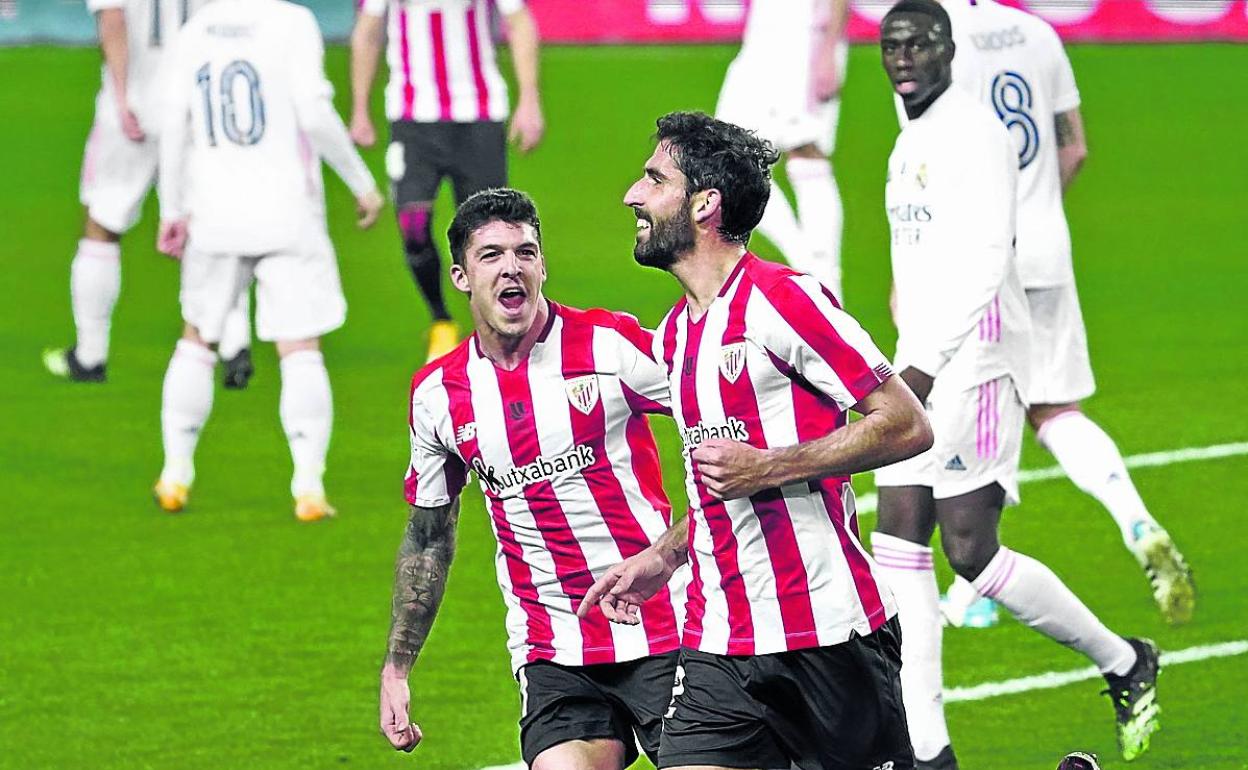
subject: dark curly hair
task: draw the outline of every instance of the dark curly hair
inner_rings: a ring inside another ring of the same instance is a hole
[[[926,15],[934,20],[938,25],[936,31],[951,40],[952,36],[952,26],[950,18],[946,10],[935,0],[899,0],[885,15],[881,22],[881,27],[887,19],[899,13],[915,13]]]
[[[715,119],[701,112],[673,112],[658,118],[655,138],[660,143],[666,143],[677,166],[687,178],[687,196],[709,189],[717,189],[722,197],[722,220],[718,230],[727,241],[745,244],[761,219],[770,194],[770,169],[778,160],[779,154],[771,144],[739,126]]]
[[[509,188],[490,188],[473,194],[459,205],[447,233],[453,262],[462,267],[464,263],[465,250],[473,232],[492,221],[500,221],[510,224],[527,224],[533,226],[539,247],[541,243],[541,224],[535,204],[525,192]]]

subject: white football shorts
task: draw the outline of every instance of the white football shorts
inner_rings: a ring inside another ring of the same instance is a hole
[[[1086,332],[1075,283],[1047,288],[1027,289],[1026,294],[1032,325],[1031,348],[1031,379],[1028,395],[1028,404],[1064,404],[1077,402],[1094,394],[1096,387],[1090,361]]]
[[[159,153],[158,144],[150,127],[145,126],[149,136],[142,142],[133,142],[123,134],[116,106],[108,95],[102,91],[97,95],[94,122],[85,147],[80,179],[80,201],[87,208],[90,218],[111,232],[123,235],[138,222],[144,200],[155,181]]]
[[[807,145],[815,145],[823,155],[832,155],[835,145],[840,106],[839,97],[823,103],[814,103],[810,97],[809,72],[777,73],[773,62],[738,59],[729,65],[719,96],[715,116],[720,119],[754,131],[781,151],[787,151]],[[838,49],[839,66],[844,78],[848,57],[848,46],[842,42]]]
[[[1011,377],[1003,376],[967,389],[944,391],[938,380],[928,400],[927,412],[934,434],[934,446],[921,455],[875,470],[876,487],[923,486],[932,488],[935,499],[956,497],[998,482],[1005,491],[1005,506],[1019,503],[1018,475],[1025,409]]]
[[[207,343],[219,343],[227,315],[254,280],[256,284],[256,335],[263,341],[292,341],[319,337],[342,326],[346,316],[346,301],[342,291],[336,256],[328,236],[323,229],[312,228],[299,249],[256,256],[213,253],[195,249],[193,241],[189,243],[182,260],[180,299],[184,320],[196,328]]]

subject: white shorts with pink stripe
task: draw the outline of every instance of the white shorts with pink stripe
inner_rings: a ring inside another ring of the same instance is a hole
[[[1011,377],[1003,376],[967,389],[946,391],[938,383],[928,400],[927,409],[936,442],[930,450],[913,458],[876,470],[875,475],[876,486],[931,486],[935,498],[942,499],[959,496],[995,483],[1000,484],[1006,493],[1005,505],[1019,503],[1018,474],[1025,409]]]

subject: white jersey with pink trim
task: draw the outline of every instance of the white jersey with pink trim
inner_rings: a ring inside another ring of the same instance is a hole
[[[359,12],[375,16],[387,16],[387,58],[389,78],[385,91],[386,116],[389,121],[449,122],[505,121],[508,115],[509,104],[506,84],[498,69],[491,29],[491,4],[505,17],[524,8],[524,0],[359,0]]]
[[[1032,14],[988,0],[945,0],[958,50],[953,63],[954,83],[994,111],[1009,130],[1016,146],[1019,170],[1017,225],[1018,270],[1025,289],[1069,284],[1074,281],[1070,233],[1063,206],[1055,116],[1079,108],[1080,98],[1072,67],[1059,36],[1047,22]]]
[[[892,238],[891,257],[898,335],[895,363],[899,370],[912,366],[942,381],[944,387],[971,388],[1004,375],[1013,378],[1020,393],[1026,393],[1029,373],[1030,320],[1014,252],[1017,169],[1017,155],[1007,130],[990,110],[956,87],[949,87],[919,117],[906,123],[889,158],[885,200]]]
[[[666,371],[653,357],[653,336],[628,315],[599,310],[579,310],[550,303],[549,324],[525,362],[513,371],[504,370],[480,353],[475,334],[447,355],[426,366],[414,377],[411,401],[411,459],[405,482],[408,504],[426,507],[442,506],[459,495],[471,470],[479,480],[497,542],[496,574],[508,610],[506,620],[513,669],[540,659],[573,666],[626,661],[678,648],[686,579],[683,573],[641,609],[641,625],[612,625],[597,611],[580,620],[574,610],[594,581],[612,566],[646,548],[671,525],[671,508],[663,490],[657,452],[646,414],[670,414]]]
[[[684,299],[669,313],[661,328],[661,356],[669,371],[673,413],[682,435],[691,512],[690,538],[693,568],[683,646],[715,654],[752,655],[832,645],[872,632],[896,613],[894,600],[859,541],[853,491],[847,475],[765,490],[745,499],[719,502],[695,479],[689,453],[708,438],[732,439],[760,448],[786,447],[822,437],[846,424],[846,411],[893,374],[890,364],[855,320],[840,309],[832,294],[813,278],[746,253],[702,319],[691,321]]]
[[[376,186],[332,104],[332,87],[324,74],[321,31],[310,9],[285,0],[217,0],[193,15],[170,50],[165,83],[159,185],[162,219],[189,219],[190,238],[197,250],[248,255],[295,249],[306,243],[307,229],[325,229],[320,160],[324,158],[358,197]]]
[[[154,135],[159,128],[160,106],[158,102],[162,64],[166,48],[173,41],[179,30],[207,0],[87,0],[87,7],[93,14],[108,9],[120,8],[124,12],[127,34],[127,102],[146,132]],[[105,64],[102,68],[101,92],[112,106],[115,85]]]

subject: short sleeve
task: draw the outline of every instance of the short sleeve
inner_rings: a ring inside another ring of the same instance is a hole
[[[621,314],[616,325],[621,365],[619,374],[621,382],[625,389],[625,395],[634,412],[671,415],[671,405],[668,373],[665,365],[656,353],[656,334],[641,326],[637,319],[629,315]]]
[[[761,329],[763,337],[761,341],[772,354],[782,359],[804,380],[834,401],[841,410],[847,411],[894,373],[892,366],[860,324],[840,307],[829,290],[812,277],[804,274],[793,274],[778,280],[762,292],[765,302],[761,309],[766,315],[755,328]]]
[[[405,481],[405,496],[408,504],[424,507],[434,507],[447,504],[457,497],[463,489],[466,479],[466,469],[463,461],[438,440],[435,420],[430,410],[421,399],[420,395],[414,393],[412,397],[409,425],[411,453]]]
[[[1051,29],[1052,35],[1052,43],[1055,48],[1055,63],[1053,91],[1054,97],[1053,108],[1055,114],[1061,114],[1078,108],[1081,103],[1080,95],[1068,55],[1060,39]]]
[[[86,0],[86,6],[89,12],[93,14],[97,13],[103,10],[119,8],[125,8],[125,0]]]
[[[524,9],[526,6],[524,0],[495,0],[495,4],[500,14],[505,17]]]
[[[360,13],[378,17],[384,17],[387,13],[388,7],[390,0],[356,0],[357,13]]]

